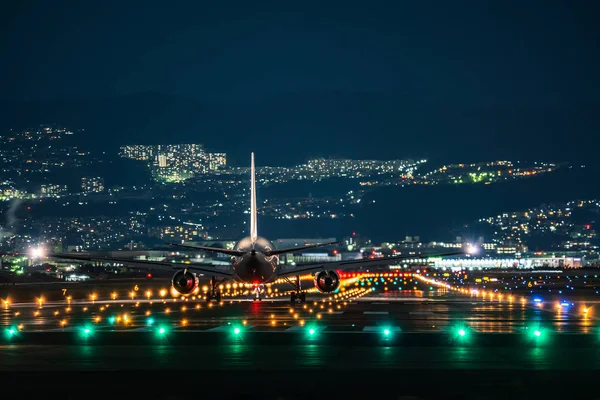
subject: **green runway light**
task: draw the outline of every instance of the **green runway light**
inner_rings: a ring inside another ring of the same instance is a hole
[[[383,332],[385,336],[389,336],[390,334],[390,330],[388,329],[384,329],[384,330]]]
[[[535,330],[533,334],[537,337],[540,337],[541,336],[541,332],[539,330]]]
[[[166,337],[167,332],[167,328],[163,326],[159,327],[158,327],[156,331],[156,335],[162,338]]]
[[[155,322],[153,318],[148,318],[146,322],[147,322],[147,325],[152,326],[154,323]]]
[[[12,327],[6,329],[6,335],[8,339],[12,338],[14,336],[18,333],[18,330],[16,328]]]
[[[80,336],[85,339],[86,338],[90,337],[92,335],[93,331],[89,326],[84,326],[86,327],[82,327],[80,331]]]
[[[241,331],[239,327],[238,329],[237,326],[234,330],[234,334],[239,335]]]
[[[309,333],[310,335],[314,335],[315,331],[315,330],[311,328],[309,331]]]
[[[116,320],[117,319],[113,316],[112,315],[109,319],[109,323],[111,324],[115,324]]]
[[[461,326],[459,325],[453,329],[453,332],[454,338],[460,342],[464,342],[469,340],[470,334],[469,328],[466,326]]]

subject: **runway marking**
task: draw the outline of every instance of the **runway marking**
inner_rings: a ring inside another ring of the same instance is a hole
[[[425,312],[409,312],[410,315],[431,315],[434,313],[432,312],[427,311]]]
[[[365,332],[381,332],[382,328],[381,326],[365,326],[362,331]],[[398,327],[388,327],[390,328],[385,328],[393,332],[399,332],[402,330]]]
[[[364,311],[363,314],[366,315],[386,315],[390,313],[387,311]]]

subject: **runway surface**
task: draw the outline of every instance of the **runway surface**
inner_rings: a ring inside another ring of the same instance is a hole
[[[309,294],[307,303],[292,306],[287,298],[267,299],[256,303],[243,298],[225,298],[219,303],[207,303],[201,300],[160,299],[86,300],[59,301],[38,303],[34,302],[12,304],[0,310],[0,325],[28,332],[44,331],[49,332],[76,330],[88,325],[96,331],[145,331],[161,324],[171,330],[196,331],[210,331],[234,324],[243,325],[247,330],[271,332],[276,331],[293,331],[299,327],[313,325],[326,332],[367,332],[384,327],[410,332],[442,332],[461,324],[476,332],[493,333],[517,333],[532,325],[541,326],[554,332],[575,333],[591,333],[598,321],[594,313],[598,300],[575,303],[565,303],[557,307],[556,302],[536,303],[530,297],[522,301],[499,300],[459,294],[440,289],[426,292],[408,290],[381,292],[355,289],[340,297]]]
[[[8,386],[38,394],[37,386],[28,387],[27,382],[33,381],[43,384],[45,392],[63,392],[66,375],[71,389],[87,390],[98,381],[110,381],[113,389],[129,391],[132,380],[156,383],[155,398],[196,398],[197,385],[202,385],[201,393],[224,398],[245,394],[247,398],[305,398],[316,393],[331,397],[394,392],[394,398],[437,398],[455,395],[464,398],[507,398],[527,398],[540,394],[568,396],[592,383],[600,367],[600,341],[595,298],[568,302],[548,296],[539,302],[530,293],[514,291],[508,296],[490,295],[414,282],[418,290],[395,290],[376,285],[369,286],[352,285],[336,295],[309,294],[307,303],[291,305],[286,294],[254,302],[243,296],[224,297],[222,302],[210,304],[199,298],[180,299],[160,295],[160,284],[141,285],[131,298],[132,288],[120,288],[116,296],[108,289],[71,297],[41,294],[27,301],[5,303],[0,312],[0,324],[4,332],[0,346],[0,381],[9,382]],[[552,386],[567,379],[579,381],[579,387]],[[193,377],[193,386],[186,385],[186,377]],[[439,385],[430,386],[431,378]]]

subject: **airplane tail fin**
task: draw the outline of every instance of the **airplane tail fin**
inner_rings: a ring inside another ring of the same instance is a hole
[[[250,195],[251,201],[251,210],[250,233],[250,238],[254,241],[258,238],[257,231],[257,213],[256,192],[255,169],[254,154],[252,151],[251,156],[251,191]]]

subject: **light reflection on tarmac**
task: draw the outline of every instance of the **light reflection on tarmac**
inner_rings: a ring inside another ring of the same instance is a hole
[[[446,330],[457,324],[465,324],[475,331],[487,333],[518,332],[531,323],[540,324],[557,332],[578,333],[589,333],[598,324],[594,313],[598,300],[585,303],[587,313],[583,313],[581,304],[558,307],[552,302],[539,306],[529,301],[500,301],[440,290],[426,292],[409,290],[397,291],[373,291],[369,289],[353,288],[338,297],[310,293],[305,304],[291,305],[287,297],[268,298],[260,302],[249,300],[247,296],[224,297],[220,303],[207,303],[203,300],[164,298],[114,299],[98,297],[95,301],[80,299],[57,301],[28,302],[12,303],[0,309],[0,326],[17,326],[24,331],[66,331],[85,324],[93,324],[97,330],[115,331],[147,328],[151,318],[178,330],[210,330],[234,322],[243,323],[247,328],[257,331],[282,331],[312,323],[318,323],[322,330],[330,332],[363,332],[381,325],[395,326],[406,332],[437,332]]]

